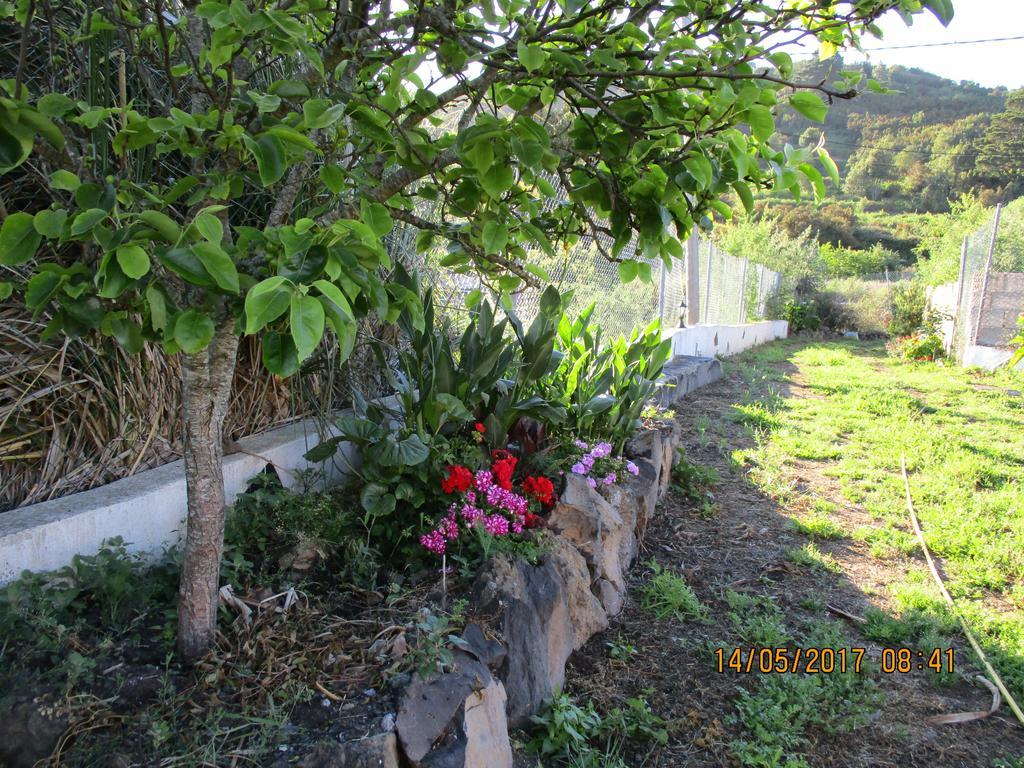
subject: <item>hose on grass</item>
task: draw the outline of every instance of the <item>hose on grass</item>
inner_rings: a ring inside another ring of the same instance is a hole
[[[1021,725],[1024,726],[1024,713],[1007,688],[998,673],[988,660],[979,644],[970,630],[965,620],[958,610],[954,601],[947,589],[925,541],[913,504],[907,471],[905,451],[901,456],[901,467],[905,490],[907,506],[914,531],[922,549],[932,575],[944,599],[948,603],[959,622],[966,637],[994,683]]]

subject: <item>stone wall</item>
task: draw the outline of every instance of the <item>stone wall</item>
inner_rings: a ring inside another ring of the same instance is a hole
[[[624,574],[633,562],[658,500],[668,491],[675,450],[680,440],[678,424],[671,422],[639,434],[626,449],[641,471],[623,484],[592,489],[580,478],[570,474],[565,491],[548,520],[554,547],[537,566],[503,556],[493,559],[479,572],[472,592],[476,613],[495,617],[487,626],[471,625],[464,630],[451,670],[422,679],[416,676],[403,692],[397,717],[388,716],[380,732],[362,740],[318,749],[300,764],[303,768],[354,767],[397,768],[401,765],[429,768],[512,768],[513,760],[508,729],[523,725],[564,682],[567,659],[622,610],[626,587]]]

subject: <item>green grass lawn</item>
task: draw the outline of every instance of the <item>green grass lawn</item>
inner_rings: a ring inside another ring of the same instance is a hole
[[[900,468],[901,453],[905,451],[913,499],[929,546],[942,563],[949,589],[1016,697],[1024,697],[1024,398],[1006,391],[1024,389],[1020,374],[984,374],[939,364],[914,364],[890,359],[879,343],[812,343],[787,341],[753,351],[734,361],[756,393],[735,406],[730,418],[750,426],[757,436],[757,447],[735,457],[756,467],[752,476],[763,489],[783,500],[797,492],[792,483],[796,463],[809,462],[839,485],[838,504],[858,505],[870,514],[873,523],[845,531],[830,523],[830,517],[841,518],[837,505],[818,500],[812,515],[793,524],[827,531],[830,538],[843,535],[867,542],[874,557],[906,566],[901,577],[889,586],[888,604],[912,627],[950,627],[950,619],[921,562],[907,559],[919,550],[909,523]],[[806,388],[798,395],[789,391],[794,383]],[[813,557],[813,553],[799,552],[794,557]]]

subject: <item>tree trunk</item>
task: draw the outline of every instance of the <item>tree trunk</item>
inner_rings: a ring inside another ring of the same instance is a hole
[[[195,659],[205,654],[214,641],[217,619],[220,563],[222,557],[225,513],[225,495],[223,479],[223,426],[228,407],[237,352],[237,338],[233,332],[233,320],[228,318],[217,327],[214,338],[206,349],[194,355],[184,355],[182,369],[182,393],[185,433],[184,449],[188,510],[184,556],[179,593],[177,640],[178,652],[186,659]]]

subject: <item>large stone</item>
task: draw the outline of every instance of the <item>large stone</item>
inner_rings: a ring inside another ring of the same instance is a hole
[[[484,688],[492,682],[492,677],[486,666],[467,653],[455,652],[454,667],[450,672],[434,674],[425,679],[416,675],[403,693],[397,720],[397,729],[402,748],[409,760],[416,764],[420,764],[436,744],[452,733],[456,719],[466,700],[473,692]]]
[[[507,688],[509,719],[515,727],[524,724],[528,718],[564,681],[564,666],[576,643],[576,637],[570,614],[566,588],[554,561],[550,558],[535,566],[505,557],[496,557],[479,573],[474,588],[474,602],[481,612],[495,614],[497,626],[507,648],[507,656],[497,672]]]
[[[546,557],[555,567],[563,584],[569,611],[569,617],[574,636],[573,649],[578,650],[594,635],[608,628],[608,618],[607,613],[591,587],[591,578],[586,559],[575,547],[560,536],[554,536],[551,550]]]
[[[549,517],[548,526],[575,546],[586,558],[595,586],[603,579],[619,595],[619,599],[608,600],[608,587],[602,587],[596,592],[607,614],[614,615],[621,607],[621,595],[626,591],[620,552],[636,545],[632,527],[627,527],[618,511],[595,490],[590,488],[582,477],[570,474],[560,500]]]
[[[485,665],[467,653],[455,652],[455,670],[442,674],[436,674],[425,680],[415,678],[404,693],[397,723],[398,736],[406,758],[418,768],[512,768],[512,755],[508,732],[505,687],[491,676]]]
[[[400,768],[397,738],[394,733],[383,733],[377,735],[340,744],[326,744],[318,746],[298,764],[299,768]]]
[[[619,552],[620,568],[623,572],[627,571],[635,558],[638,550],[638,542],[636,533],[642,516],[641,506],[642,502],[632,487],[621,485],[609,485],[599,487],[600,495],[617,511],[623,523],[625,530]],[[643,526],[647,527],[645,518]]]
[[[8,707],[0,709],[0,765],[10,768],[31,768],[39,761],[50,756],[62,735],[69,725],[67,716],[57,710],[53,704],[43,700],[33,700],[26,697],[15,702]]]

